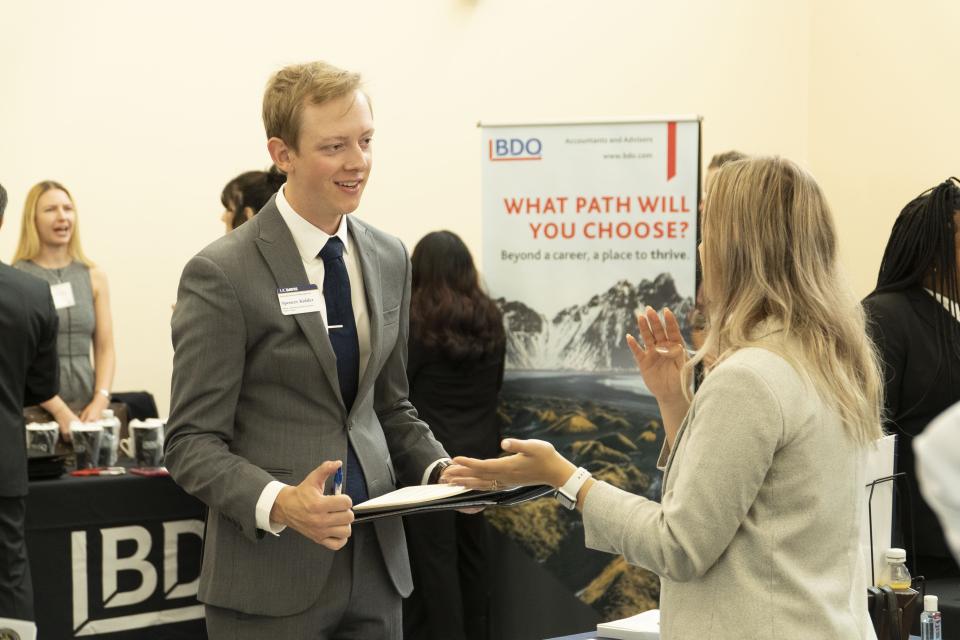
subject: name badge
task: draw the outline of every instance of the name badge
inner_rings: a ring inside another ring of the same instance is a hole
[[[71,282],[63,282],[65,283],[53,284],[50,287],[55,309],[59,310],[72,307],[76,304],[72,287]]]
[[[321,293],[317,285],[310,284],[297,287],[278,288],[277,293],[281,311],[283,315],[292,315],[315,312],[322,312],[324,305]]]

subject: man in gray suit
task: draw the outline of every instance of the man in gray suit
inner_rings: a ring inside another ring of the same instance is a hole
[[[446,471],[447,455],[407,399],[406,356],[411,269],[403,243],[347,215],[358,207],[372,164],[373,111],[356,75],[320,62],[286,67],[273,76],[264,95],[263,115],[271,158],[287,176],[286,184],[253,219],[202,250],[184,268],[172,323],[175,358],[165,463],[178,484],[209,506],[199,593],[211,638],[400,638],[400,601],[412,588],[403,527],[397,518],[352,527],[352,504],[406,485],[437,481]],[[332,495],[329,478],[342,467],[345,495]]]

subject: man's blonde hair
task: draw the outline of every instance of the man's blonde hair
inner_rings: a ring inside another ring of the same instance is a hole
[[[68,244],[68,254],[70,258],[89,267],[95,266],[93,262],[87,258],[82,249],[79,231],[79,218],[73,196],[61,183],[55,181],[47,180],[34,185],[28,193],[25,201],[18,244],[11,263],[33,260],[41,253],[41,245],[36,225],[36,217],[38,212],[39,200],[46,192],[53,190],[60,190],[66,194],[74,208],[74,217],[72,234]]]
[[[322,61],[291,65],[281,69],[270,78],[264,94],[262,115],[267,138],[279,138],[290,148],[297,152],[303,110],[308,101],[312,104],[318,105],[351,94],[362,87],[361,74],[343,70]]]
[[[813,177],[794,163],[778,157],[756,157],[723,164],[713,181],[704,209],[702,227],[704,279],[708,325],[703,346],[688,363],[684,378],[691,380],[693,367],[711,353],[718,364],[738,349],[759,345],[779,353],[812,383],[823,400],[837,410],[850,437],[861,444],[881,437],[882,379],[874,347],[867,335],[862,307],[840,271],[833,218],[825,198]]]

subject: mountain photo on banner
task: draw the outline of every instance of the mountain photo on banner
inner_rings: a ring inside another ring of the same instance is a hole
[[[503,313],[507,337],[507,374],[501,396],[500,423],[505,436],[548,440],[572,462],[587,469],[597,478],[657,501],[660,494],[660,478],[656,466],[663,435],[657,403],[645,387],[623,338],[628,332],[636,335],[636,313],[649,305],[659,310],[667,306],[676,313],[687,342],[694,299],[679,295],[670,274],[664,273],[652,279],[631,283],[623,279],[604,291],[588,296],[582,304],[567,307],[549,318],[519,301],[496,300]],[[511,537],[605,619],[616,619],[658,606],[659,578],[614,556],[585,549],[581,517],[553,500],[541,500],[513,509],[492,510],[488,518],[494,526]]]

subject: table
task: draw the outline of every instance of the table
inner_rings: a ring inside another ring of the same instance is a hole
[[[604,638],[597,636],[595,632],[584,633],[553,638],[548,640],[604,640]],[[910,640],[919,640],[921,639],[917,636],[910,635]]]
[[[126,476],[72,477],[31,482],[27,501],[26,536],[33,577],[39,638],[97,637],[108,632],[111,640],[162,638],[166,640],[206,638],[202,606],[196,599],[203,537],[204,505],[181,490],[169,477]]]

